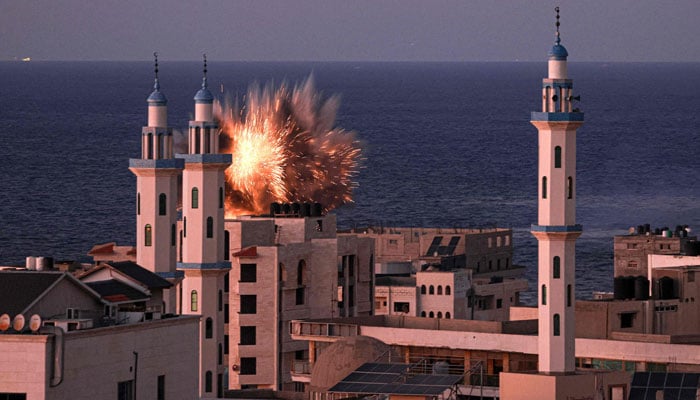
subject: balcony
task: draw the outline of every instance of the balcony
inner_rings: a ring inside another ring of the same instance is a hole
[[[311,340],[331,342],[335,341],[341,337],[347,337],[359,335],[360,326],[356,324],[348,324],[328,322],[308,322],[297,320],[293,320],[290,324],[290,334],[293,340]]]
[[[311,374],[313,366],[309,360],[293,360],[291,371],[292,382],[304,382],[309,383],[311,379]]]

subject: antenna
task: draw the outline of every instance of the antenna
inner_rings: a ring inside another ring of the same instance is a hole
[[[560,23],[559,18],[560,20],[559,10],[560,10],[558,6],[556,8],[555,6],[556,18],[556,44],[559,45],[561,40],[560,37],[560,30],[559,32]]]

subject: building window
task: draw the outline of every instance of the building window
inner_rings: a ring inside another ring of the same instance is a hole
[[[211,318],[207,318],[207,320],[204,324],[204,338],[206,339],[210,339],[215,336],[214,335],[214,322]]]
[[[256,345],[256,326],[240,326],[240,345]]]
[[[437,287],[437,295],[441,295],[443,294],[442,291],[443,293],[442,287],[443,286],[439,285]]]
[[[224,293],[229,293],[230,289],[230,280],[229,282],[230,277],[230,273],[228,271],[224,276],[224,280],[223,284],[224,288]]]
[[[190,308],[192,312],[198,311],[198,295],[196,290],[192,290],[191,293],[191,308]]]
[[[559,256],[555,256],[553,259],[553,278],[558,279],[560,278],[560,258]]]
[[[187,227],[187,221],[186,217],[183,217],[183,237],[186,237]],[[182,245],[181,247],[181,252],[182,250]]]
[[[573,181],[572,177],[568,177],[567,180],[567,197],[568,199],[572,199],[573,197]]]
[[[223,259],[226,261],[230,260],[230,234],[228,230],[224,230],[224,254]]]
[[[240,362],[240,370],[239,375],[256,375],[256,357],[241,357]]]
[[[437,318],[441,318],[440,319],[444,316],[442,316],[442,312],[438,312],[437,314]]]
[[[218,346],[218,365],[222,365],[223,363],[223,347],[221,343],[219,343]]]
[[[118,400],[134,400],[134,389],[133,380],[118,382]]]
[[[159,215],[163,216],[168,214],[167,213],[167,198],[165,194],[161,193],[159,196]]]
[[[560,146],[556,146],[554,149],[554,167],[557,168],[561,168],[561,148]]]
[[[157,378],[157,400],[165,400],[165,375],[159,375]]]
[[[435,294],[435,290],[433,285],[430,285],[429,288],[429,293],[430,295],[434,295]]]
[[[227,303],[224,307],[224,323],[227,324],[229,323],[230,315],[230,311],[229,313],[230,308],[228,304]]]
[[[240,314],[256,314],[257,310],[256,304],[257,300],[257,295],[241,295],[240,298],[241,302],[240,303]]]
[[[451,316],[450,312],[446,312],[445,314],[445,318],[448,319],[452,318],[451,317]]]
[[[137,215],[140,215],[140,193],[137,193]]]
[[[424,311],[421,312],[421,317],[426,317],[426,312]]]
[[[569,284],[567,287],[567,307],[570,307],[572,304],[572,285]]]
[[[205,392],[212,392],[212,380],[213,378],[212,373],[211,371],[207,371],[205,374]]]
[[[297,271],[297,285],[301,287],[304,283],[305,264],[305,260],[300,260],[298,264]]]
[[[317,232],[322,232],[323,230],[323,221],[321,220],[317,220],[316,229]]]
[[[219,208],[222,209],[224,208],[224,189],[225,188],[221,187],[219,189]]]
[[[542,199],[547,199],[547,177],[542,177]]]
[[[695,282],[695,272],[693,271],[688,271],[687,274],[687,282],[691,283],[694,282]]]
[[[434,312],[430,311],[432,312],[429,312],[429,316],[430,318],[434,318]]]
[[[218,307],[218,311],[223,311],[223,291],[219,289],[218,294],[217,303]]]
[[[229,335],[224,335],[224,354],[227,355],[229,354]]]
[[[409,313],[410,309],[410,306],[408,302],[394,302],[394,312],[407,313]]]
[[[543,285],[541,287],[541,301],[542,305],[546,305],[547,303],[547,294],[546,287],[547,286]]]
[[[295,291],[295,304],[298,305],[303,305],[305,302],[305,291],[304,287],[298,287]],[[342,302],[341,300],[338,304],[339,307],[342,307]]]
[[[620,328],[632,328],[633,326],[633,322],[635,314],[635,312],[625,312],[620,314]]]
[[[194,187],[196,188],[192,188],[191,193],[191,208],[193,209],[197,209],[198,207],[198,188]]]
[[[248,263],[244,264],[241,264],[240,269],[240,282],[256,282],[256,275],[257,265],[255,264]]]
[[[554,314],[553,319],[553,336],[560,336],[560,318],[559,314]]]
[[[281,284],[281,286],[283,286],[287,279],[287,273],[285,265],[283,263],[279,263],[278,266],[278,278]]]
[[[420,293],[424,295],[425,295],[427,290],[426,285],[421,285]]]
[[[213,238],[213,229],[214,231],[213,223],[213,219],[212,217],[208,217],[206,221],[206,237],[209,238]]]
[[[173,224],[171,226],[171,246],[175,246],[176,244],[177,233],[176,232],[176,226],[177,225]]]
[[[445,290],[445,295],[451,295],[451,287],[448,285],[446,285]]]
[[[497,299],[496,302],[496,308],[498,309],[502,308],[502,299]]]

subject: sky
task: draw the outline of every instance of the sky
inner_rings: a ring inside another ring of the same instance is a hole
[[[553,42],[555,26],[554,7],[560,5],[562,42],[570,51],[569,61],[624,61],[700,62],[700,0],[378,0],[74,0],[0,0],[0,61],[30,57],[35,60],[150,60],[155,50],[163,60],[200,60],[202,52],[215,61],[541,61]]]

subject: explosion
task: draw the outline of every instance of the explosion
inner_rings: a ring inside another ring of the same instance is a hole
[[[348,132],[334,126],[339,100],[337,95],[324,100],[319,92],[315,91],[314,80],[310,77],[290,90],[285,83],[275,90],[270,84],[263,88],[257,85],[251,85],[242,107],[230,101],[218,103],[215,109],[215,117],[221,129],[220,152],[232,154],[232,163],[225,172],[227,181],[226,198],[226,218],[246,214],[264,214],[268,212],[270,203],[309,202],[320,202],[327,211],[352,200],[352,189],[357,185],[352,179],[356,175],[361,152],[355,132]]]

